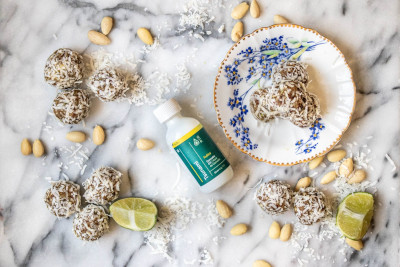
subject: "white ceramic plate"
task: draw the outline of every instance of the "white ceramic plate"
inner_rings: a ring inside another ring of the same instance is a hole
[[[355,104],[355,87],[350,69],[343,55],[335,45],[329,40],[313,30],[290,24],[281,24],[259,29],[245,36],[229,50],[219,69],[214,88],[214,103],[219,122],[226,135],[237,148],[255,159],[275,165],[292,165],[308,161],[329,151],[340,139],[350,123]],[[266,123],[257,122],[249,110],[249,97],[256,88],[268,86],[271,82],[269,75],[274,67],[280,62],[289,59],[299,60],[307,64],[311,82],[307,89],[318,96],[321,106],[322,118],[314,123],[313,127],[307,128],[296,127],[287,120],[278,120]]]

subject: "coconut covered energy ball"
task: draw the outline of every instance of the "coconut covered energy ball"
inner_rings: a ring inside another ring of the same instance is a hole
[[[51,187],[47,190],[45,194],[44,201],[49,211],[56,216],[60,218],[66,218],[78,211],[79,211],[81,202],[80,189],[79,185],[69,181],[57,181],[52,183]]]
[[[125,79],[116,69],[108,67],[97,70],[89,79],[88,84],[89,87],[94,93],[98,98],[104,102],[107,102],[117,100],[123,97],[129,88]]]
[[[298,61],[290,60],[281,63],[276,66],[273,70],[272,75],[272,82],[276,84],[283,82],[291,81],[292,82],[302,82],[306,87],[309,81],[309,76],[305,65]]]
[[[70,49],[66,48],[61,48],[52,53],[48,59],[47,59],[44,70],[44,77],[46,82],[51,85],[55,86],[60,89],[64,89],[72,87],[81,82],[83,75],[83,60],[82,56],[78,53]]]
[[[300,223],[307,225],[310,225],[319,221],[325,216],[326,206],[326,199],[324,194],[316,188],[312,187],[308,187],[306,188],[302,188],[295,194],[294,199],[294,211]]]
[[[81,211],[77,213],[73,221],[73,231],[76,237],[84,241],[93,241],[97,240],[105,234],[109,229],[109,219],[106,213],[103,208],[92,204],[87,206]]]
[[[62,122],[66,124],[76,124],[80,122],[88,116],[90,107],[90,98],[87,93],[83,90],[79,89],[74,89],[72,90],[64,91],[57,94],[57,95],[53,102],[52,107],[53,112],[58,119]]]
[[[93,172],[92,176],[87,179],[83,184],[85,191],[84,195],[83,195],[88,202],[100,205],[105,205],[118,198],[120,187],[122,174],[118,171],[113,168],[109,167],[101,167]]]
[[[272,215],[283,213],[289,209],[291,205],[291,199],[293,193],[289,185],[281,181],[277,180],[271,180],[271,181],[261,184],[258,189],[256,193],[256,201],[259,206],[266,212]]]

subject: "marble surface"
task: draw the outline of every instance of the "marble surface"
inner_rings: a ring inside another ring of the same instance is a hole
[[[60,1],[35,0],[31,1],[0,0],[0,266],[188,266],[208,265],[200,260],[205,248],[213,258],[211,266],[250,266],[255,259],[265,259],[275,266],[300,266],[302,262],[307,266],[398,266],[400,259],[399,226],[400,222],[399,185],[398,173],[384,156],[389,154],[396,165],[400,167],[399,134],[400,66],[398,50],[400,44],[399,27],[399,2],[390,0],[374,1],[353,1],[269,0],[259,1],[263,11],[260,19],[253,19],[248,15],[243,19],[246,33],[271,24],[273,15],[280,14],[301,25],[313,28],[333,41],[345,55],[353,71],[357,89],[357,105],[351,126],[343,137],[342,144],[357,142],[346,149],[355,153],[366,144],[371,151],[371,160],[368,180],[377,181],[376,207],[373,225],[365,238],[365,247],[361,253],[345,246],[339,236],[326,240],[311,239],[309,247],[315,250],[313,257],[309,250],[296,251],[292,243],[272,240],[267,237],[269,224],[274,220],[293,223],[296,219],[291,212],[283,216],[270,217],[254,204],[252,189],[261,178],[277,176],[294,185],[299,178],[308,174],[304,166],[276,167],[257,162],[235,149],[225,137],[217,122],[213,108],[212,91],[218,65],[231,45],[230,32],[234,22],[230,17],[231,6],[239,1],[223,2],[225,8],[217,3],[211,12],[216,18],[206,28],[212,32],[204,35],[204,42],[189,36],[189,30],[178,33],[180,15],[185,1],[66,0]],[[68,47],[83,52],[99,49],[87,40],[87,30],[98,29],[101,18],[106,15],[114,17],[116,24],[110,35],[112,42],[107,51],[134,55],[146,63],[138,63],[137,70],[146,80],[155,70],[171,76],[171,94],[183,105],[183,114],[199,118],[230,161],[235,171],[234,179],[220,190],[208,195],[199,193],[189,176],[184,173],[179,181],[175,159],[164,140],[165,127],[156,121],[152,114],[153,106],[146,105],[138,107],[125,103],[94,103],[91,114],[84,125],[60,126],[48,112],[57,91],[43,81],[43,68],[47,57],[57,48]],[[43,195],[49,185],[46,176],[55,180],[68,178],[80,184],[91,175],[92,170],[103,165],[113,166],[123,172],[122,196],[138,196],[154,199],[159,206],[169,197],[178,195],[206,205],[209,201],[222,198],[234,207],[235,215],[222,227],[206,227],[203,218],[194,219],[187,229],[176,234],[177,238],[170,246],[170,254],[174,259],[171,263],[162,255],[152,253],[151,248],[144,243],[143,233],[133,232],[119,227],[110,219],[110,232],[97,242],[84,244],[72,234],[72,219],[58,220],[48,212],[43,202]],[[84,161],[86,168],[83,172],[79,166],[60,167],[60,163],[68,165],[70,158],[59,150],[64,146],[72,146],[63,136],[70,130],[82,130],[89,134],[96,123],[106,128],[107,142],[96,148],[89,140],[82,145],[89,159]],[[21,156],[19,147],[21,140],[26,137],[32,140],[39,138],[45,143],[47,156],[41,159]],[[155,35],[159,35],[160,46],[146,55],[138,52],[143,46],[134,33],[141,26],[150,28]],[[185,64],[191,75],[191,88],[186,92],[174,93],[176,64]],[[135,142],[143,136],[156,141],[156,149],[145,152],[136,149]],[[242,222],[251,225],[249,233],[238,237],[229,236],[231,226]],[[318,225],[303,231],[318,233]],[[227,30],[220,33],[216,30],[224,23]]]

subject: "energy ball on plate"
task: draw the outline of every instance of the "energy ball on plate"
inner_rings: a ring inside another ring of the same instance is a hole
[[[289,60],[290,61],[286,61],[279,64],[273,69],[272,74],[272,82],[274,83],[278,83],[290,81],[295,82],[300,82],[304,84],[305,86],[308,84],[309,80],[309,76],[305,65],[299,61]]]
[[[80,209],[81,200],[80,191],[80,187],[79,185],[69,181],[58,181],[52,183],[51,187],[46,191],[44,199],[47,207],[51,213],[58,217],[66,218],[68,217]]]
[[[310,225],[319,221],[325,216],[326,206],[326,200],[325,196],[322,192],[317,189],[313,187],[308,187],[306,188],[302,188],[295,194],[294,199],[294,210],[299,222],[306,225]]]
[[[80,83],[83,76],[83,60],[82,56],[78,53],[70,49],[66,48],[61,48],[52,53],[47,60],[44,70],[44,77],[46,82],[51,85],[55,86],[60,89],[70,88],[79,83]]]
[[[96,71],[89,79],[88,84],[89,88],[93,91],[98,98],[104,102],[114,101],[123,97],[129,88],[125,79],[119,72],[113,68],[105,67],[107,68],[102,68]]]
[[[118,171],[110,167],[101,167],[93,172],[92,176],[87,179],[83,184],[85,191],[84,195],[83,195],[88,202],[100,205],[105,205],[118,198],[119,193],[120,189],[121,179],[122,174]]]
[[[89,112],[90,104],[90,98],[87,93],[83,90],[79,89],[75,89],[71,90],[65,91],[59,93],[54,100],[52,106],[53,112],[58,119],[62,122],[66,124],[76,124],[78,123],[88,116]]]
[[[258,189],[256,193],[256,201],[259,206],[266,212],[272,215],[283,213],[289,209],[291,205],[291,199],[293,193],[289,185],[281,181],[277,180],[271,180],[271,181],[261,184]]]
[[[109,228],[109,219],[106,213],[103,208],[92,204],[87,206],[81,211],[77,213],[73,221],[73,231],[76,237],[84,241],[93,241],[97,240],[104,235],[104,234]]]

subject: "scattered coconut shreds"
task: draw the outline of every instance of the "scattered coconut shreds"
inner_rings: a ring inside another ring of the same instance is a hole
[[[385,157],[392,166],[393,167],[391,171],[394,172],[398,169],[397,168],[394,162],[390,156],[388,155],[390,154],[385,154]]]
[[[218,28],[218,32],[221,33],[225,30],[225,24],[223,24]]]
[[[185,93],[186,91],[190,89],[191,85],[190,81],[191,77],[191,76],[186,67],[184,64],[175,65],[178,72],[175,74],[176,82],[176,87],[174,91],[177,92],[181,91]]]
[[[201,264],[210,265],[214,263],[213,259],[209,251],[205,248],[201,251],[200,256],[200,258],[199,263]]]
[[[89,149],[81,144],[78,144],[80,143],[69,146],[62,146],[55,151],[57,152],[55,153],[60,152],[60,157],[62,161],[59,165],[59,168],[63,171],[67,170],[71,167],[76,167],[79,171],[83,173],[86,168],[86,164],[84,163],[89,159],[88,152],[89,154]],[[64,172],[63,175],[65,175]]]

